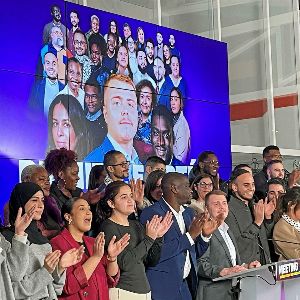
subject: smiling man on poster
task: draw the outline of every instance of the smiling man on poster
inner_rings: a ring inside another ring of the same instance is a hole
[[[140,162],[136,151],[133,146],[133,139],[137,131],[138,119],[137,99],[134,85],[130,77],[123,75],[117,75],[113,74],[107,81],[104,90],[104,100],[103,113],[105,121],[107,124],[108,133],[101,145],[92,151],[85,159],[85,161],[94,162],[103,162],[105,153],[111,150],[117,150],[121,152],[125,155],[127,161],[134,164],[139,164]]]

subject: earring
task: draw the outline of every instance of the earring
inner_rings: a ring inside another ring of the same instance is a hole
[[[71,225],[72,221],[72,219],[69,219],[68,222],[69,225]]]
[[[66,181],[64,179],[60,178],[57,183],[57,185],[59,189],[64,189],[65,187]]]

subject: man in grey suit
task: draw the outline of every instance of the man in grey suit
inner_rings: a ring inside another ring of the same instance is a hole
[[[213,233],[207,250],[198,261],[198,271],[199,281],[197,293],[197,300],[233,300],[235,296],[231,290],[232,286],[231,280],[227,280],[213,283],[212,279],[225,276],[243,271],[249,268],[253,268],[261,265],[258,261],[251,262],[249,265],[242,263],[234,236],[227,225],[224,221],[228,214],[228,205],[225,193],[219,190],[214,190],[206,195],[205,200],[206,207],[211,218],[219,221],[220,225],[217,230]]]
[[[273,201],[268,201],[268,199],[260,199],[259,201],[255,202],[253,198],[255,190],[254,180],[251,174],[245,170],[241,169],[234,173],[234,178],[232,178],[232,195],[229,202],[229,211],[228,216],[225,221],[231,230],[236,240],[238,248],[241,258],[245,263],[249,263],[254,260],[258,260],[263,265],[270,262],[270,253],[268,243],[268,238],[272,238],[272,231],[274,226],[273,213],[275,209],[275,205]]]

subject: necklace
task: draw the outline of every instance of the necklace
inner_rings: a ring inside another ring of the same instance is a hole
[[[295,221],[288,216],[289,215],[283,214],[282,217],[286,222],[292,226],[299,232],[300,232],[300,223],[299,221]]]

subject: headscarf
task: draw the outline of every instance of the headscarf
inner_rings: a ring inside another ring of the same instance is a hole
[[[14,234],[13,233],[15,229],[14,224],[16,220],[19,208],[22,207],[22,214],[26,213],[25,212],[25,205],[32,197],[34,195],[39,191],[43,192],[42,188],[38,185],[34,183],[30,182],[26,182],[22,183],[18,183],[14,188],[11,194],[9,202],[9,214],[10,224],[12,225],[11,229],[3,232],[3,235],[11,242]],[[31,223],[25,231],[28,235],[28,240],[32,243],[39,245],[49,243],[48,239],[42,235],[41,231],[37,228],[37,221],[33,220],[32,219]]]

